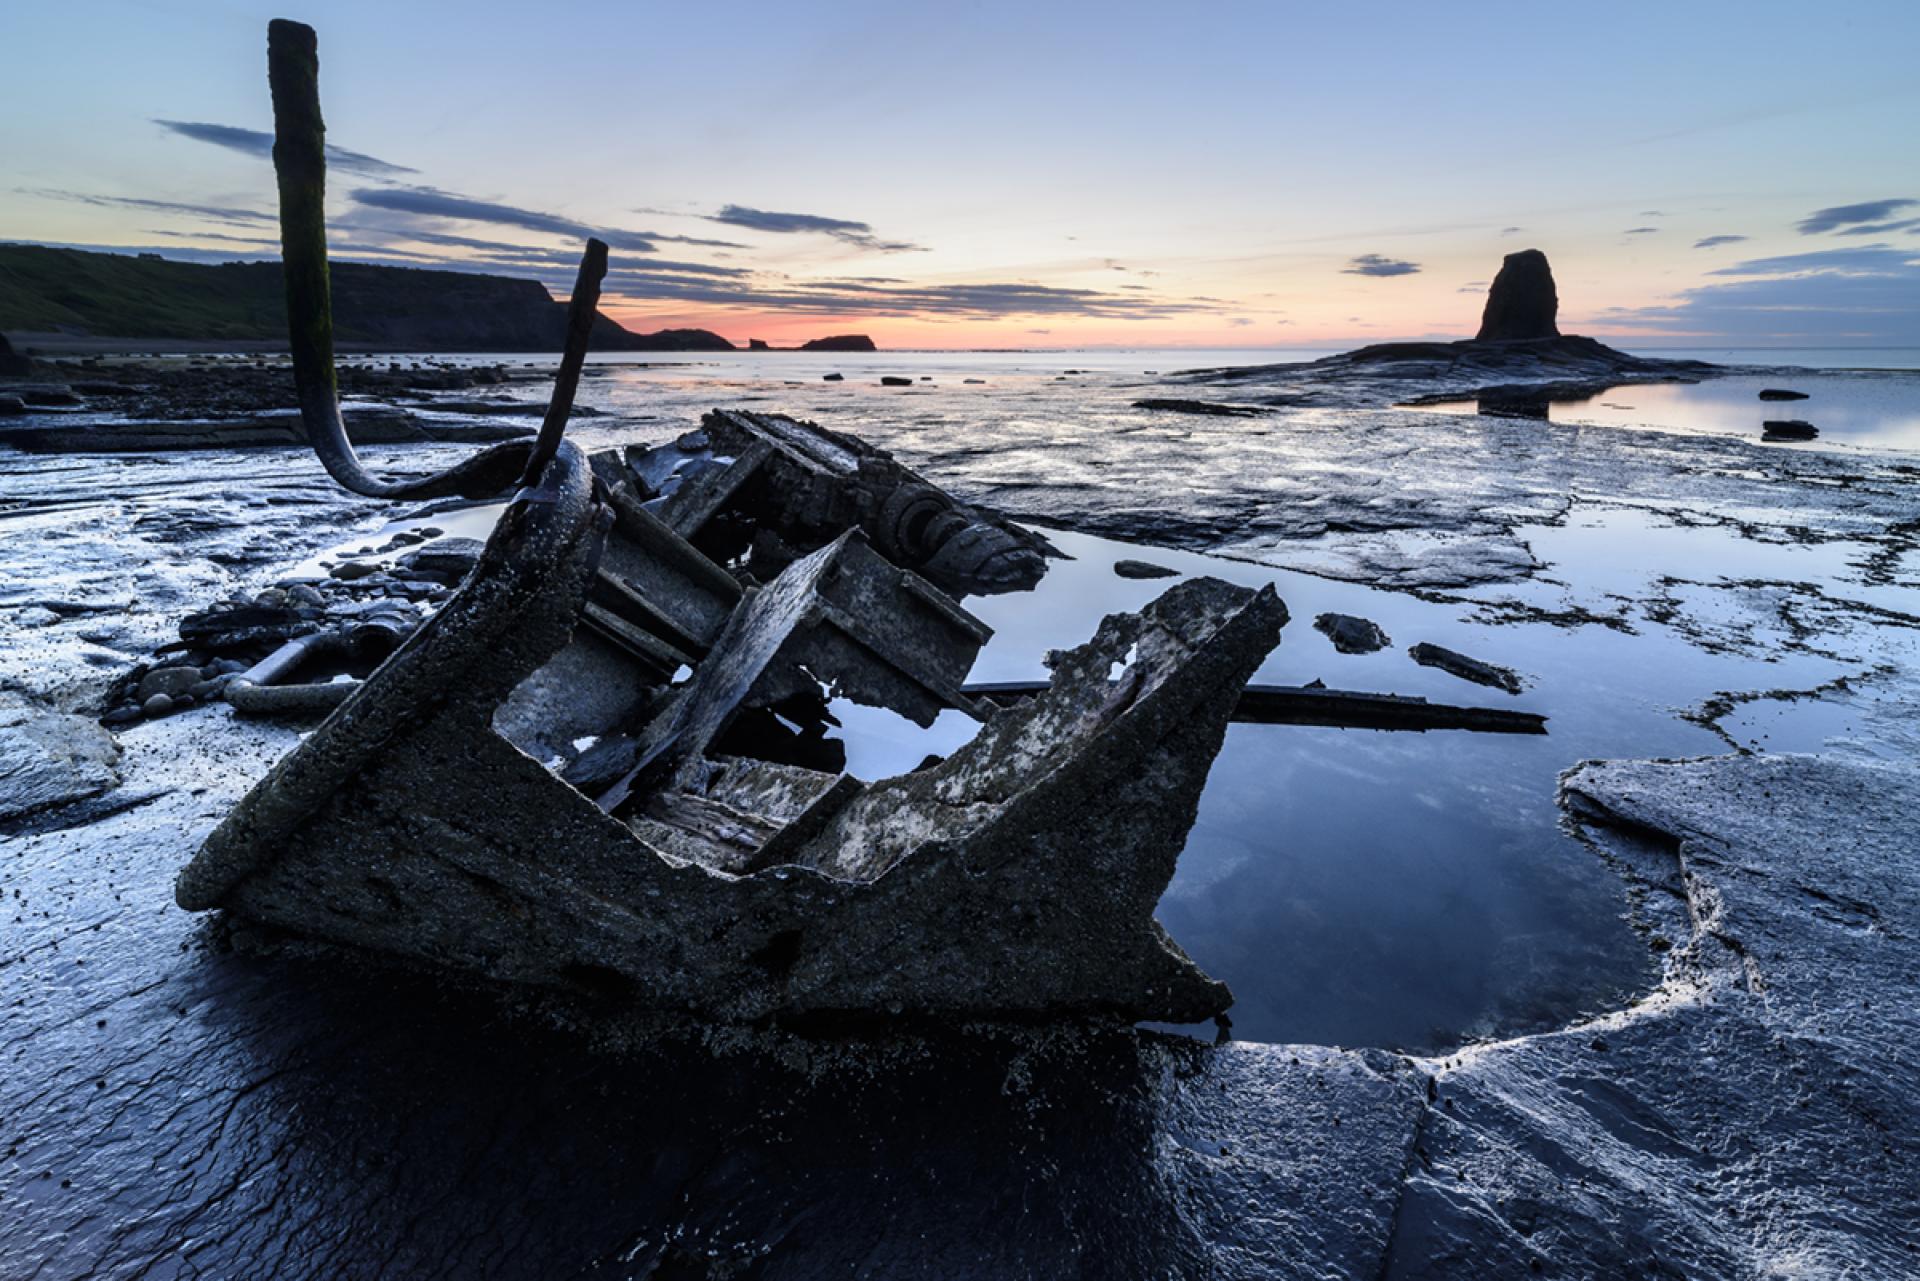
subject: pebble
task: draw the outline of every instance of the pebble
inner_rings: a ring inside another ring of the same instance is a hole
[[[325,607],[326,600],[322,593],[312,586],[305,584],[299,584],[287,590],[287,598],[296,604],[314,607]]]
[[[144,700],[140,709],[145,716],[154,717],[165,715],[174,709],[175,703],[171,697],[164,693],[157,693]]]
[[[342,581],[352,581],[366,578],[379,572],[379,566],[359,561],[348,561],[335,566],[330,572],[331,576]]]

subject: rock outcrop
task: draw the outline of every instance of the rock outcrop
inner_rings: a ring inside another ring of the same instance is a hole
[[[1537,249],[1528,249],[1507,255],[1490,288],[1477,339],[1483,341],[1532,340],[1559,337],[1556,321],[1558,300],[1547,256]]]
[[[9,343],[4,334],[0,334],[0,377],[14,377],[30,375],[33,363],[26,357],[16,352]]]

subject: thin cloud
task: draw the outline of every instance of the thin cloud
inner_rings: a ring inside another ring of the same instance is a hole
[[[1834,249],[1748,260],[1709,273],[1718,276],[1782,276],[1808,274],[1841,275],[1899,274],[1910,270],[1920,251],[1896,249],[1885,245],[1872,245],[1855,248]]]
[[[1704,237],[1694,243],[1693,248],[1698,249],[1707,249],[1747,241],[1749,236],[1735,234],[1723,234]]]
[[[1627,229],[1624,234],[1629,235],[1634,235],[1655,234],[1661,230],[1656,227],[1645,226]]]
[[[271,158],[273,136],[266,132],[216,123],[156,119],[152,122],[183,137],[262,158]],[[416,169],[396,164],[362,153],[327,144],[325,151],[326,162],[333,168],[376,179],[418,173]]]
[[[596,228],[573,219],[496,202],[482,201],[428,187],[382,187],[356,189],[349,198],[359,206],[411,215],[508,226],[572,239],[599,238],[615,248],[637,253],[653,253],[656,238],[648,234]]]
[[[1836,234],[1843,236],[1869,236],[1886,234],[1896,231],[1920,228],[1920,218],[1915,218],[1852,226],[1840,231]]]
[[[1064,316],[1106,319],[1144,319],[1217,311],[1219,299],[1157,298],[1082,288],[1064,288],[1020,282],[875,286],[852,279],[798,280],[776,277],[761,281],[699,280],[653,273],[644,262],[631,269],[615,269],[608,274],[607,290],[637,302],[670,300],[783,311],[801,315],[981,319]]]
[[[1819,209],[1796,225],[1801,234],[1818,234],[1857,224],[1885,222],[1900,210],[1914,206],[1920,202],[1910,198],[1891,198]]]
[[[772,234],[823,234],[862,248],[879,252],[919,251],[924,247],[905,242],[883,240],[875,235],[870,223],[803,213],[769,211],[727,203],[718,214],[706,215],[709,221]]]
[[[273,215],[251,209],[79,192],[55,189],[35,189],[19,188],[22,194],[69,201],[101,207],[127,208],[150,212],[198,217],[218,222],[243,225],[272,224],[275,220]]]
[[[1421,270],[1419,265],[1409,261],[1390,258],[1377,254],[1364,254],[1352,258],[1348,267],[1342,269],[1343,274],[1353,274],[1374,277],[1393,277],[1414,274]]]
[[[1904,346],[1920,342],[1920,251],[1870,246],[1751,260],[1711,274],[1738,278],[1683,290],[1672,303],[1652,307],[1614,309],[1603,315],[1608,322],[1668,333],[1711,336],[1722,339],[1780,343],[1854,341]]]

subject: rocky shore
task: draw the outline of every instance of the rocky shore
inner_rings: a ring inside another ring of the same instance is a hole
[[[1425,609],[1617,651],[1622,668],[1732,662],[1753,683],[1698,713],[1726,736],[1723,756],[1579,764],[1560,786],[1565,821],[1627,886],[1657,980],[1619,1007],[1436,1055],[1043,1027],[767,1046],[703,1037],[612,1051],[588,1002],[555,1019],[456,985],[282,948],[172,908],[172,878],[216,823],[301,739],[300,723],[238,718],[216,698],[239,665],[295,634],[360,625],[397,634],[447,598],[473,549],[453,540],[459,510],[393,508],[342,494],[304,452],[6,455],[0,471],[0,939],[0,1275],[814,1275],[851,1269],[910,1275],[1315,1277],[1907,1275],[1920,1266],[1907,1209],[1920,1178],[1920,1029],[1911,1010],[1920,901],[1911,718],[1920,467],[1903,456],[1769,451],[1756,443],[1395,410],[1395,400],[1465,386],[1539,382],[1596,354],[1579,339],[1530,338],[1142,383],[1090,377],[941,433],[951,401],[908,416],[893,393],[763,387],[756,395],[842,396],[834,424],[874,438],[974,500],[1151,545],[1197,547],[1414,595]],[[249,423],[290,403],[289,376],[271,363],[97,365],[31,371],[81,403],[34,406],[34,420]],[[419,414],[511,423],[449,402],[537,404],[518,373],[405,364],[344,372],[344,391]],[[647,387],[639,410],[605,385],[576,433],[660,441],[687,429],[713,390]],[[1824,716],[1857,711],[1844,742],[1818,756],[1770,751],[1757,710],[1793,704]],[[1388,630],[1360,615],[1303,611],[1324,636],[1340,664],[1394,657]],[[375,466],[423,471],[463,452],[435,440],[370,450]],[[1226,415],[1133,407],[1195,390],[1264,412]],[[1594,700],[1631,701],[1637,689],[1600,682]],[[1631,579],[1580,557],[1594,541]]]

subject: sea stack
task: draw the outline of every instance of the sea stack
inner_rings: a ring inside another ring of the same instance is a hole
[[[1528,249],[1507,255],[1490,288],[1477,341],[1531,340],[1560,337],[1556,322],[1557,296],[1548,259],[1538,249]]]

